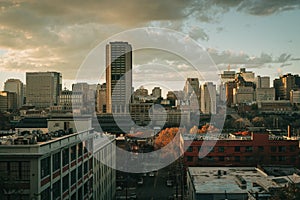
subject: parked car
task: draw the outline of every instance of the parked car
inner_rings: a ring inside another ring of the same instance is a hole
[[[167,179],[166,184],[168,187],[172,187],[173,185],[173,181],[172,180],[168,180]]]
[[[138,185],[142,185],[143,183],[143,178],[142,177],[140,178],[139,179],[137,183]]]

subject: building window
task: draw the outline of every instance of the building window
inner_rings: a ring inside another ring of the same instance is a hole
[[[67,165],[68,163],[69,165],[69,149],[67,148],[68,149],[64,149],[63,152],[63,166]]]
[[[50,200],[51,198],[51,190],[49,186],[48,188],[47,188],[43,191],[41,193],[41,200]]]
[[[218,147],[218,152],[224,152],[224,148],[225,147],[222,146]]]
[[[276,161],[276,156],[271,156],[271,161]]]
[[[258,150],[259,152],[263,152],[264,151],[264,147],[262,146],[258,146]]]
[[[224,161],[224,156],[219,156],[219,161]]]
[[[83,152],[83,144],[81,141],[78,145],[78,157],[81,157]]]
[[[295,152],[296,150],[296,146],[290,146],[290,150],[291,152]]]
[[[207,152],[214,152],[214,147],[212,146],[207,146]]]
[[[20,173],[21,180],[30,180],[30,162],[20,162],[21,166],[20,167],[21,170],[20,171],[21,175]]]
[[[55,199],[59,197],[60,197],[61,191],[61,187],[60,180],[58,181],[53,184],[53,188],[52,193],[53,199]]]
[[[9,176],[13,179],[20,180],[19,173],[19,162],[10,162],[10,171]]]
[[[240,162],[240,156],[235,156],[235,160],[236,162]]]
[[[75,184],[76,182],[76,169],[74,169],[71,173],[71,185]]]
[[[297,162],[296,161],[296,157],[295,156],[291,156],[290,158],[290,162],[293,163]]]
[[[50,175],[50,157],[48,157],[41,160],[41,178],[43,178],[49,175]]]
[[[189,146],[187,149],[187,152],[193,152],[193,147]]]
[[[286,161],[286,157],[284,156],[279,156],[279,161]]]
[[[78,168],[78,180],[82,178],[82,166],[81,164]]]
[[[187,156],[187,160],[188,162],[192,162],[193,161],[193,157],[191,156]]]
[[[76,145],[75,145],[71,147],[71,161],[75,160],[76,158]]]
[[[253,157],[251,156],[247,156],[246,155],[245,160],[249,162],[249,161],[253,161]]]
[[[284,146],[278,146],[278,151],[281,152],[285,152],[286,151],[286,147]]]
[[[62,153],[58,152],[54,154],[52,158],[52,164],[53,172],[59,169],[60,169],[61,155],[61,154]]]
[[[208,161],[214,161],[214,157],[210,156],[207,157]]]
[[[84,162],[84,173],[85,175],[88,171],[88,162],[86,162],[88,161]]]
[[[69,174],[67,174],[67,175],[63,177],[63,192],[67,190],[69,187]]]
[[[277,149],[276,146],[272,146],[270,147],[271,151],[272,152],[276,152]]]
[[[240,152],[240,146],[235,146],[235,152]]]
[[[246,152],[252,152],[253,151],[253,147],[251,146],[246,146],[245,151]]]

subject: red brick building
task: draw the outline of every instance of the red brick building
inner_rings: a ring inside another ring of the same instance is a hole
[[[221,139],[213,138],[208,140],[201,137],[193,141],[187,137],[183,136],[186,151],[184,154],[184,158],[185,166],[247,166],[268,165],[287,165],[299,167],[299,140],[293,140],[281,137],[272,137],[265,133],[252,133],[251,136],[242,136],[238,138],[228,137]],[[204,158],[199,158],[199,152],[207,154]]]

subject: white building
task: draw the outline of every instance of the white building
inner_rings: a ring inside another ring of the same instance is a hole
[[[292,180],[296,183],[299,183],[300,177],[296,174],[300,171],[293,168],[289,169],[274,168],[270,169],[267,167],[265,172],[259,169],[252,167],[189,167],[187,171],[187,192],[189,200],[199,200],[206,199],[213,200],[236,199],[240,200],[269,199],[271,196],[270,192],[288,185]],[[268,174],[268,171],[273,171],[271,170],[284,171],[284,174],[291,174],[277,177],[273,174]]]
[[[93,129],[87,129],[81,132],[63,131],[53,132],[50,139],[50,134],[45,134],[41,133],[20,135],[8,138],[0,138],[1,142],[0,149],[0,174],[1,184],[0,188],[3,199],[34,199],[38,200],[63,199],[92,199],[107,200],[114,199],[115,193],[115,170],[98,161],[103,160],[110,162],[114,167],[115,163],[115,136],[105,135],[109,139],[104,141]],[[58,129],[63,129],[65,124],[60,122],[64,119],[52,119],[50,125],[54,125]],[[88,126],[90,120],[86,120],[81,127]]]
[[[202,113],[207,114],[216,114],[216,85],[211,82],[208,82],[201,85],[201,95],[200,102],[201,100],[200,106],[201,104],[201,109]]]

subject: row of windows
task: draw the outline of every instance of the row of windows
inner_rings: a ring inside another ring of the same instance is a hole
[[[236,152],[240,152],[243,151],[242,148],[244,148],[244,153],[245,152],[253,152],[254,150],[255,149],[251,146],[247,146],[243,147],[239,146],[232,147],[216,146],[204,146],[194,147],[194,148],[190,146],[189,148],[188,146],[187,152],[192,152],[196,150],[194,149],[198,149],[198,151],[215,152],[224,152],[225,150],[225,148],[234,148],[235,153]],[[287,152],[288,150],[291,152],[295,152],[297,147],[295,146],[271,146],[270,149],[271,152]],[[262,146],[258,146],[257,149],[257,151],[261,152],[265,151],[266,147]]]
[[[191,156],[187,156],[187,161],[189,162],[193,162],[197,160],[202,161],[233,161],[237,162],[242,161],[255,161],[253,160],[260,161],[264,161],[267,159],[263,156],[258,157],[248,156],[242,156],[244,157],[236,156],[209,156],[202,158],[195,157]],[[285,156],[270,156],[268,159],[272,161],[288,161],[288,159],[291,163],[295,163],[296,161],[296,157],[294,156],[289,157]]]
[[[74,145],[70,148],[63,149],[62,152],[58,152],[52,155],[52,170],[53,172],[61,168],[61,157],[62,159],[62,165],[64,166],[75,160],[80,157],[83,156],[83,153],[87,153],[88,151],[87,147],[88,143],[87,140],[76,145]],[[50,175],[51,157],[49,156],[50,157],[43,158],[41,161],[41,178],[43,178],[49,175]]]
[[[22,181],[26,180],[30,180],[30,162],[12,162],[2,162],[1,160],[0,165],[0,175],[4,177],[6,174],[7,178],[6,176],[7,179],[18,180],[22,180]]]

